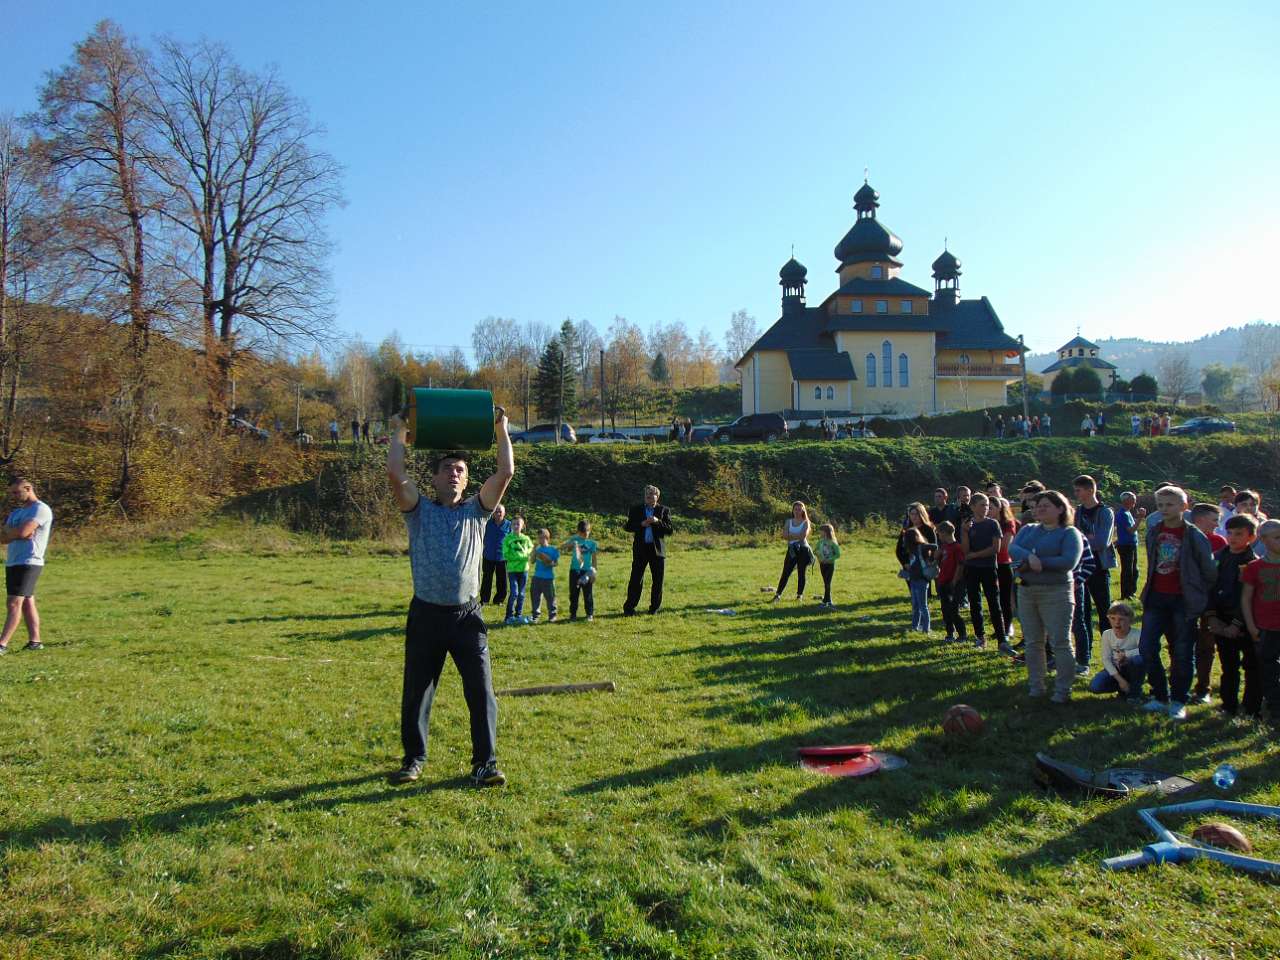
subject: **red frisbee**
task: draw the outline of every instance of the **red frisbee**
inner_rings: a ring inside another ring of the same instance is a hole
[[[806,769],[829,776],[838,777],[859,777],[874,773],[881,769],[881,761],[867,753],[861,753],[840,759],[835,757],[802,757],[801,763]]]
[[[803,758],[825,758],[829,760],[837,758],[847,758],[867,754],[874,750],[874,746],[870,744],[854,744],[852,745],[815,746],[799,747],[798,754]]]

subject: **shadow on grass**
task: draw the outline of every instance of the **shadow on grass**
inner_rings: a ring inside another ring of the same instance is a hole
[[[101,843],[114,846],[135,835],[154,833],[177,833],[238,816],[243,811],[264,804],[296,805],[301,809],[324,810],[350,804],[370,804],[442,789],[471,789],[467,776],[446,777],[427,783],[393,786],[354,795],[343,791],[380,781],[387,782],[388,773],[374,773],[351,778],[287,787],[261,793],[244,793],[233,797],[205,800],[135,817],[119,817],[80,823],[59,815],[30,826],[0,831],[0,850],[33,849],[50,842]]]
[[[579,785],[574,794],[643,790],[708,774],[748,779],[794,763],[800,745],[871,742],[906,757],[908,768],[863,779],[815,778],[781,807],[762,809],[757,791],[743,790],[742,801],[713,819],[732,819],[748,829],[787,820],[819,817],[852,807],[927,841],[982,833],[1015,836],[1066,800],[1043,792],[1032,778],[1036,751],[1092,769],[1132,765],[1195,776],[1224,758],[1262,751],[1268,742],[1265,727],[1235,726],[1210,708],[1197,709],[1186,723],[1174,724],[1109,698],[1089,695],[1082,678],[1075,682],[1073,703],[1062,707],[1026,697],[1026,671],[994,652],[894,632],[885,626],[827,613],[807,614],[770,607],[751,611],[750,623],[728,625],[723,641],[671,650],[658,657],[693,659],[693,689],[717,689],[697,710],[709,720],[728,721],[752,731],[781,723],[798,732],[679,756]],[[1016,873],[1149,841],[1134,829],[1137,808],[1162,802],[1147,794],[1124,803],[1080,797],[1069,802],[1088,807],[1089,818],[1034,850],[1001,859],[1002,868]],[[957,702],[972,704],[986,717],[986,735],[972,740],[949,739],[939,728],[946,707]],[[1269,788],[1280,779],[1280,756],[1274,753],[1241,771],[1250,791]],[[1209,795],[1208,778],[1187,800]],[[691,825],[690,834],[707,834],[703,825]],[[778,623],[789,624],[788,633],[774,633]]]

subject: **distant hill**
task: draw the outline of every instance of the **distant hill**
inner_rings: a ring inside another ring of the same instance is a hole
[[[1155,375],[1161,353],[1171,348],[1188,348],[1192,365],[1197,371],[1206,365],[1216,362],[1229,366],[1242,362],[1241,351],[1241,327],[1231,327],[1192,341],[1186,342],[1162,342],[1131,338],[1093,340],[1100,348],[1100,357],[1117,365],[1120,377],[1127,380],[1143,372]],[[1028,354],[1028,373],[1038,373],[1058,358],[1055,352]]]

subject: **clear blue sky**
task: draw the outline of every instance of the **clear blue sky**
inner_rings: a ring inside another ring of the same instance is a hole
[[[678,320],[721,337],[733,310],[746,307],[765,329],[778,315],[777,271],[791,250],[809,269],[811,303],[835,287],[833,247],[853,221],[852,200],[866,166],[881,197],[880,219],[904,239],[905,279],[932,288],[928,267],[946,238],[963,263],[962,295],[989,296],[1009,331],[1046,350],[1075,334],[1183,339],[1258,319],[1276,321],[1274,279],[1280,244],[1280,58],[1274,56],[1280,3],[1079,3],[1048,11],[1043,4],[686,3],[604,4],[263,3],[225,0],[214,7],[143,0],[105,4],[58,0],[53,5],[8,4],[5,57],[0,62],[0,110],[31,110],[44,72],[69,60],[73,44],[107,15],[133,34],[220,39],[249,67],[273,63],[329,130],[326,147],[345,164],[348,206],[333,217],[340,326],[372,343],[396,329],[408,344],[469,346],[472,323],[490,314],[558,324],[566,315],[605,328],[616,313],[646,327]]]

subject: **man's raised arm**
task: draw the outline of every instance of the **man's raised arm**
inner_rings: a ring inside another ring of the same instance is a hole
[[[415,483],[408,475],[405,462],[405,446],[407,438],[407,427],[399,416],[392,416],[390,423],[390,441],[388,451],[387,470],[388,482],[393,496],[402,512],[411,512],[418,504],[420,495]]]
[[[514,458],[507,417],[503,408],[498,406],[495,411],[496,457],[496,470],[483,484],[478,494],[481,508],[491,512],[500,502],[514,476]]]

